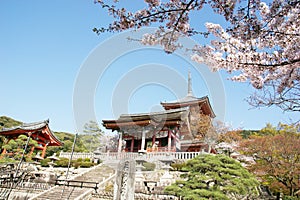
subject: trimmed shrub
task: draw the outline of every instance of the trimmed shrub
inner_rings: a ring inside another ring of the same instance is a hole
[[[142,164],[144,165],[142,166],[146,167],[142,170],[145,171],[154,171],[154,170],[156,166],[154,163],[146,162]]]
[[[171,170],[176,171],[188,171],[184,168],[186,168],[186,163],[172,163],[171,166],[173,169]]]
[[[56,165],[55,167],[68,167],[69,159],[67,158],[60,158],[60,160],[55,161]]]
[[[18,161],[12,158],[6,157],[4,157],[0,159],[0,163],[13,163]]]
[[[52,161],[48,158],[41,160],[40,163],[42,167],[49,167],[49,162],[50,162]]]
[[[84,168],[88,168],[94,166],[94,163],[90,162],[82,162],[81,164],[80,162],[80,167]]]
[[[82,162],[76,162],[72,163],[72,166],[76,169],[80,167]]]

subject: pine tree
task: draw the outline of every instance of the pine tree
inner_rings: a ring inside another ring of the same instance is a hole
[[[183,179],[178,181],[165,189],[165,192],[172,195],[181,196],[185,200],[224,199],[229,199],[228,200],[245,198],[250,199],[258,195],[257,187],[259,183],[252,174],[247,171],[238,161],[224,155],[218,155],[204,154],[186,162],[186,169],[187,173],[182,176]]]

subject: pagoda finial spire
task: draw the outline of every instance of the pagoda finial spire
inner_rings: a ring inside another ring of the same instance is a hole
[[[193,96],[192,86],[191,77],[191,73],[189,69],[188,74],[188,92],[187,96]]]

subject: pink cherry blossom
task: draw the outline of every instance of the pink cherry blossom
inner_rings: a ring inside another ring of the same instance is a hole
[[[144,35],[140,40],[143,45],[161,45],[167,53],[172,53],[183,46],[178,42],[181,37],[187,37],[195,35],[203,35],[205,39],[210,40],[210,44],[203,45],[199,44],[190,51],[192,60],[199,63],[204,63],[210,67],[213,71],[224,69],[230,73],[235,72],[232,81],[249,82],[257,90],[249,99],[249,103],[254,106],[268,106],[275,105],[284,110],[293,111],[300,111],[300,52],[299,48],[300,44],[300,1],[294,1],[274,0],[269,3],[258,0],[237,1],[235,0],[180,0],[161,1],[157,0],[145,0],[147,8],[144,8],[133,13],[124,8],[117,8],[118,3],[105,3],[105,0],[96,1],[116,19],[107,28],[93,29],[98,33],[109,31],[119,31],[144,27],[156,23],[160,24],[158,30],[154,33]],[[191,11],[200,11],[204,5],[210,6],[217,15],[223,15],[229,24],[223,27],[219,24],[208,22],[205,25],[207,32],[201,32],[194,29],[190,24]]]

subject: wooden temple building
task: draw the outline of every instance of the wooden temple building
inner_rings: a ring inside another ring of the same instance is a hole
[[[119,137],[118,152],[124,151],[129,152],[175,152],[179,151],[192,152],[206,150],[208,145],[204,143],[204,138],[209,126],[211,126],[211,119],[215,117],[214,113],[209,100],[208,96],[198,98],[193,95],[191,81],[191,77],[189,72],[188,81],[188,92],[185,97],[176,101],[172,102],[161,103],[165,111],[148,113],[132,114],[122,114],[117,120],[103,120],[103,126],[107,129],[114,131],[118,131]]]
[[[23,123],[22,125],[10,128],[4,128],[0,131],[0,135],[5,137],[7,139],[7,143],[8,141],[17,139],[20,135],[24,135],[29,136],[39,144],[35,147],[31,147],[30,153],[31,153],[35,150],[41,151],[41,157],[44,158],[46,153],[47,147],[50,146],[62,146],[63,144],[54,134],[50,129],[49,126],[49,120],[45,120],[45,121],[30,123]],[[4,148],[1,155],[8,153],[6,149]]]

